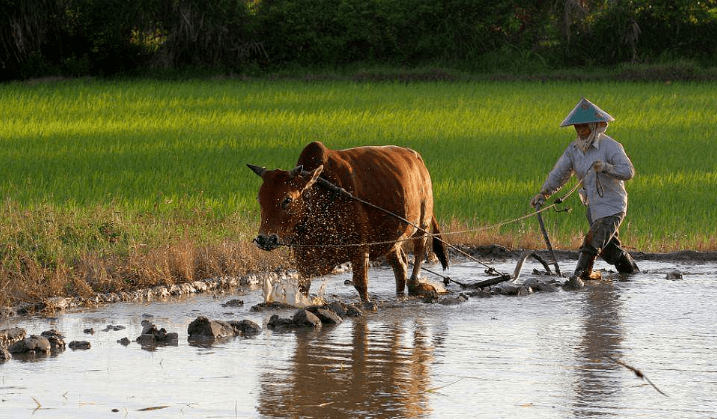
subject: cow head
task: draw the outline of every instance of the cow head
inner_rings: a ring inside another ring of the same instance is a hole
[[[258,247],[264,250],[270,251],[285,243],[291,243],[294,239],[297,226],[305,214],[306,204],[303,195],[317,180],[323,169],[323,165],[310,172],[304,172],[301,164],[288,172],[278,169],[269,172],[265,168],[252,165],[247,166],[263,179],[257,198],[261,209],[261,223],[258,236],[254,240]]]

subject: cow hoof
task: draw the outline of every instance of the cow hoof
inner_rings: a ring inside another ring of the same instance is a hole
[[[432,297],[437,296],[437,292],[435,288],[429,284],[420,282],[415,284],[409,284],[408,287],[409,295],[413,296],[426,297]]]

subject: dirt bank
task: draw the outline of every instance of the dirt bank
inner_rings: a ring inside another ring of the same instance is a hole
[[[295,277],[295,272],[271,270],[272,271],[256,272],[238,277],[229,277],[213,278],[170,285],[139,289],[114,293],[99,293],[91,297],[63,297],[59,296],[35,301],[24,301],[14,307],[0,307],[0,317],[36,314],[49,314],[68,309],[91,307],[118,302],[159,300],[193,293],[214,292],[226,292],[237,288],[260,284],[264,277],[278,278]],[[474,258],[490,265],[491,261],[513,259],[518,259],[524,249],[512,250],[499,245],[477,246],[457,245],[455,250],[451,250],[451,260],[454,262],[470,258]],[[642,260],[669,262],[692,262],[696,263],[717,261],[717,252],[700,252],[689,250],[667,253],[630,252],[638,263]],[[578,251],[555,250],[556,257],[561,260],[578,260]],[[540,250],[535,252],[549,261],[547,250]],[[347,268],[337,268],[337,272]]]
[[[637,261],[641,260],[662,261],[687,261],[702,262],[717,261],[717,252],[701,252],[690,250],[682,250],[678,251],[665,253],[650,253],[635,251],[630,251],[630,253]],[[476,258],[518,258],[524,249],[510,250],[498,245],[491,245],[489,246],[457,246],[460,250],[465,252]],[[578,251],[555,250],[555,254],[558,259],[578,259]],[[548,255],[548,250],[538,250],[537,253],[543,255]]]

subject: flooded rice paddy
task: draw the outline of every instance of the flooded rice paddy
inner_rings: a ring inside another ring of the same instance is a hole
[[[277,331],[265,327],[273,313],[290,318],[295,310],[254,312],[251,307],[264,301],[260,287],[230,293],[197,295],[154,303],[116,303],[92,310],[60,313],[52,317],[22,317],[3,319],[0,328],[23,327],[30,335],[54,328],[65,335],[65,341],[89,340],[91,350],[66,350],[56,355],[31,359],[15,358],[0,365],[0,416],[18,418],[138,418],[180,417],[225,418],[327,417],[402,418],[526,417],[531,418],[617,417],[624,418],[717,418],[717,263],[653,262],[637,260],[643,272],[628,279],[591,283],[583,290],[471,299],[459,305],[428,304],[416,299],[397,301],[390,269],[371,269],[369,289],[373,298],[381,303],[378,310],[322,329]],[[187,325],[199,316],[220,320],[251,320],[263,326],[260,334],[251,338],[237,337],[198,346],[187,341]],[[141,332],[144,318],[179,335],[178,345],[149,348],[133,342],[126,346],[116,342],[126,336],[133,341]],[[313,281],[312,291],[324,285],[326,299],[357,300],[353,287],[344,284],[350,272]],[[468,262],[454,264],[446,274],[461,283],[488,279],[481,265]],[[516,262],[510,260],[492,265],[502,272],[512,272]],[[522,279],[541,266],[529,259],[524,267]],[[221,306],[235,297],[244,301],[242,307]],[[667,280],[668,272],[680,270],[683,279]],[[575,261],[560,261],[564,271],[572,270]],[[638,370],[650,383],[614,359]],[[452,283],[446,288],[456,293],[464,290]],[[608,269],[600,260],[595,268]],[[118,331],[108,325],[126,327]],[[83,332],[93,327],[94,335]]]

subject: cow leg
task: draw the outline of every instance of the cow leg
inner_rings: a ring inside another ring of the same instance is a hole
[[[414,240],[414,264],[411,277],[408,282],[409,295],[428,296],[433,296],[437,294],[435,288],[429,284],[423,283],[420,280],[420,274],[421,266],[425,257],[425,252],[427,240],[427,236],[422,234]]]
[[[363,302],[369,302],[370,300],[368,294],[368,280],[369,258],[369,254],[367,250],[358,250],[350,256],[352,268],[354,286]]]
[[[406,284],[407,266],[407,258],[403,250],[400,246],[396,246],[387,256],[387,261],[392,268],[396,279],[396,293],[400,295],[404,293]]]
[[[421,266],[425,257],[425,252],[427,240],[426,236],[422,236],[414,239],[414,264],[411,277],[410,279],[410,283],[416,284],[419,282]]]

